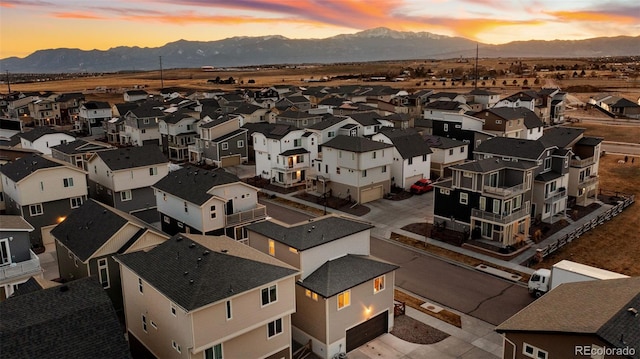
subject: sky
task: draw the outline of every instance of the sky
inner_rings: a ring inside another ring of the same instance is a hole
[[[334,0],[146,0],[134,1],[112,0],[0,0],[0,58],[15,56],[24,57],[40,49],[63,48],[95,49],[104,50],[119,46],[158,47],[177,40],[209,41],[238,36],[281,35],[290,38],[325,38],[341,34],[349,34],[377,27],[385,27],[400,31],[423,31],[441,35],[465,37],[483,43],[497,44],[522,40],[576,40],[603,36],[640,36],[640,1],[636,0]]]

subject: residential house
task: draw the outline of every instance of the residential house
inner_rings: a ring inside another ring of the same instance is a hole
[[[271,183],[283,187],[288,187],[305,185],[308,176],[312,170],[313,161],[318,159],[319,135],[314,132],[299,129],[286,125],[269,125],[262,126],[253,126],[252,140],[255,153],[256,169],[256,175],[269,179]]]
[[[359,136],[371,136],[378,132],[383,127],[395,127],[392,121],[384,120],[382,116],[376,112],[369,110],[370,111],[358,112],[352,112],[347,115],[357,122],[362,128],[362,134]]]
[[[159,358],[241,358],[292,359],[291,316],[295,311],[295,276],[299,273],[296,269],[274,258],[228,238],[187,234],[179,234],[152,249],[117,256],[116,260],[120,263],[125,305],[125,315],[128,337],[132,343],[139,343],[147,354]]]
[[[438,92],[436,93],[432,93],[428,98],[429,102],[443,101],[450,102],[455,102],[459,103],[466,104],[467,100],[466,96],[463,94],[452,92]]]
[[[494,106],[494,108],[505,107],[512,107],[510,108],[522,107],[526,108],[532,111],[535,111],[536,107],[542,104],[542,98],[534,91],[521,91],[504,98],[497,102]]]
[[[60,278],[66,281],[70,281],[91,276],[97,277],[100,284],[110,297],[116,310],[123,311],[122,291],[119,267],[112,257],[117,254],[128,253],[149,248],[167,240],[170,236],[155,229],[138,218],[89,198],[81,207],[69,214],[66,219],[51,230],[51,234],[55,239],[55,250]]]
[[[391,330],[394,324],[393,291],[397,266],[370,258],[370,236],[371,224],[341,216],[329,215],[289,226],[273,221],[265,221],[248,226],[249,245],[300,270],[296,283],[296,310],[292,317],[293,339],[300,343],[311,343],[312,351],[321,358],[332,358],[341,353],[346,353]]]
[[[568,199],[569,167],[570,159],[572,155],[571,151],[551,145],[546,145],[541,141],[525,140],[501,137],[497,137],[482,143],[475,151],[476,159],[493,158],[499,158],[503,160],[528,163],[537,165],[533,172],[534,181],[532,197],[531,212],[532,218],[546,222],[553,222],[559,217],[564,217]]]
[[[408,191],[415,182],[423,178],[431,179],[431,157],[432,151],[429,146],[417,132],[413,129],[408,129],[384,128],[371,139],[393,145],[393,161],[391,165],[392,186],[396,186],[404,189]]]
[[[239,240],[246,238],[246,234],[243,229],[247,224],[256,221],[263,220],[266,216],[266,207],[258,203],[258,189],[243,182],[236,176],[220,168],[213,170],[205,170],[190,166],[186,166],[171,173],[152,186],[155,192],[157,208],[161,218],[162,231],[172,235],[178,233],[187,233],[221,235],[226,233],[229,237]]]
[[[225,167],[237,165],[248,161],[249,155],[248,129],[241,128],[243,119],[239,116],[231,115],[220,115],[213,119],[206,115],[197,125],[198,137],[195,144],[189,146],[189,162],[194,163],[204,163],[221,167]]]
[[[51,147],[61,144],[63,144],[74,141],[76,137],[68,133],[54,130],[48,127],[37,127],[30,131],[19,134],[18,135],[21,141],[21,147],[27,149],[34,149],[45,155],[51,155]]]
[[[169,162],[156,145],[149,146],[120,148],[96,152],[87,160],[89,191],[90,197],[118,209],[129,213],[149,210],[153,210],[156,206],[155,196],[151,186],[164,177],[169,173]]]
[[[20,216],[0,215],[0,302],[12,295],[19,285],[27,281],[33,276],[42,277],[42,270],[39,258],[31,249],[31,243],[29,237],[29,233],[35,229]]]
[[[449,167],[453,173],[451,179],[435,183],[434,208],[434,223],[462,233],[467,238],[490,240],[499,246],[513,245],[527,239],[531,221],[530,212],[533,181],[533,171],[538,165],[521,162],[507,161],[497,158],[488,158]]]
[[[104,123],[105,126],[106,142],[113,145],[120,145],[122,142],[120,135],[125,132],[125,126],[126,122],[124,117],[115,117]]]
[[[278,114],[276,117],[276,124],[281,124],[293,126],[299,128],[306,128],[315,124],[321,121],[323,116],[303,111],[298,111],[288,110]]]
[[[640,105],[629,100],[625,98],[622,98],[610,106],[611,112],[618,116],[631,118],[640,119]]]
[[[572,152],[569,164],[569,181],[567,190],[571,202],[568,206],[575,204],[586,206],[594,202],[597,198],[599,190],[599,177],[598,177],[602,138],[584,136],[584,128],[562,127],[554,127],[546,130],[540,139],[546,146],[556,146],[560,149],[570,150]]]
[[[41,247],[49,242],[48,232],[74,209],[79,207],[87,198],[87,180],[85,171],[73,165],[39,155],[32,154],[0,167],[0,176],[3,186],[7,214],[20,215],[35,229],[30,234],[32,247]]]
[[[543,132],[543,123],[534,112],[525,108],[498,107],[485,110],[475,113],[473,116],[483,120],[483,130],[499,137],[504,137],[528,139],[534,140],[540,138]]]
[[[441,114],[443,116],[431,118],[432,122],[432,135],[440,136],[462,141],[469,144],[467,151],[468,159],[472,161],[474,150],[483,142],[497,135],[483,130],[484,123],[484,119],[464,114]]]
[[[162,151],[171,161],[181,162],[189,160],[189,146],[195,144],[197,135],[197,123],[199,120],[192,111],[184,109],[180,109],[160,119],[158,125],[160,136]]]
[[[540,111],[546,116],[541,118],[541,119],[545,125],[552,125],[564,122],[564,117],[566,94],[565,92],[561,92],[559,88],[542,88],[538,93],[538,95],[541,99],[541,104],[540,108],[544,108],[544,111]]]
[[[146,144],[160,144],[160,136],[158,124],[160,119],[164,117],[163,107],[160,103],[153,101],[148,101],[129,111],[124,115],[125,120],[124,129],[120,134],[121,145],[125,145],[142,146]]]
[[[357,136],[363,136],[363,127],[354,119],[348,116],[327,116],[320,122],[308,127],[306,130],[318,134],[319,142],[320,144],[324,143],[338,135]]]
[[[461,141],[455,140],[445,137],[425,134],[421,136],[425,142],[430,148],[432,152],[431,157],[431,178],[435,179],[451,177],[451,171],[448,167],[455,165],[464,163],[467,159],[467,155],[468,143]]]
[[[63,93],[54,99],[59,104],[60,112],[61,124],[73,124],[77,119],[79,115],[79,110],[80,106],[85,100],[85,96],[80,92],[73,92],[69,93]]]
[[[123,97],[125,98],[123,98],[125,102],[135,102],[143,100],[146,100],[149,95],[145,90],[135,89],[137,90],[129,90],[124,92]]]
[[[242,117],[242,124],[247,123],[268,122],[267,116],[266,116],[270,109],[259,106],[252,104],[244,104],[237,108],[233,113]]]
[[[287,97],[284,97],[275,102],[275,107],[282,110],[290,110],[292,109],[296,111],[301,111],[305,112],[311,109],[311,103],[308,98],[302,95],[295,94]]]
[[[467,97],[468,99],[467,103],[475,103],[480,105],[480,110],[491,108],[500,100],[500,94],[488,90],[475,88],[475,89],[470,91]]]
[[[461,102],[453,101],[445,100],[447,101],[440,100],[436,100],[428,103],[423,106],[423,118],[428,118],[441,117],[445,114],[464,114],[471,111],[471,108],[466,104]]]
[[[108,297],[94,278],[87,278],[43,289],[34,288],[0,303],[0,316],[2,320],[2,329],[0,333],[0,352],[4,358],[103,358],[126,359],[132,358],[116,314]]]
[[[640,310],[640,277],[579,282],[562,284],[496,327],[496,331],[503,335],[503,358],[529,359],[534,358],[572,358],[576,357],[595,358],[636,358],[640,352],[640,336],[638,310]]]
[[[59,105],[54,99],[38,99],[28,103],[28,110],[30,115],[33,119],[36,126],[45,126],[58,125],[62,124],[60,109]]]
[[[94,101],[90,101],[82,104],[79,108],[79,112],[78,119],[74,127],[81,132],[85,132],[92,136],[104,135],[106,126],[104,123],[112,119],[112,109],[108,102]]]
[[[317,186],[316,191],[323,193],[329,191],[333,197],[346,198],[359,203],[366,203],[381,198],[386,194],[390,192],[391,178],[390,168],[393,162],[393,145],[360,137],[355,137],[339,135],[322,145],[322,159],[317,161],[316,180],[322,182],[322,187]]]
[[[52,158],[58,159],[76,166],[85,170],[86,172],[88,170],[87,163],[88,159],[94,154],[99,151],[112,149],[115,148],[111,145],[97,141],[78,139],[77,140],[63,144],[58,145],[51,147],[51,154]]]

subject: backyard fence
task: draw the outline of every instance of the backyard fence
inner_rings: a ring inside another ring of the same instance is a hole
[[[534,259],[539,262],[549,255],[553,253],[567,244],[578,238],[583,234],[596,227],[608,221],[619,214],[636,200],[634,195],[623,195],[623,199],[618,201],[616,205],[605,212],[579,226],[572,231],[562,236],[557,240],[542,248],[537,249]]]

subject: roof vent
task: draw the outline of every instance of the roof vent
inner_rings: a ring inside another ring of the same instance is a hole
[[[228,250],[226,249],[222,249],[221,252],[224,253],[228,253]]]
[[[194,282],[193,278],[192,280],[191,278],[189,281],[190,284],[193,284]]]
[[[634,308],[635,307],[631,307],[627,309],[628,312],[637,317],[639,314],[638,309]]]
[[[182,274],[185,276],[189,274],[188,273],[190,272],[186,271]]]
[[[211,253],[210,252],[209,250],[205,250],[203,253],[203,256],[205,256]]]
[[[179,242],[183,240],[183,237],[182,236],[178,236],[176,239],[177,242]]]
[[[195,243],[190,243],[189,246],[189,248],[194,248],[196,246]]]

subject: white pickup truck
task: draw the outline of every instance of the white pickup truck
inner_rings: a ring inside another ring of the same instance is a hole
[[[551,270],[547,269],[540,269],[535,271],[532,275],[528,283],[528,289],[530,294],[537,298],[541,296],[547,292],[564,283],[577,282],[593,280],[600,280],[622,278],[627,278],[628,276],[614,272],[566,260],[563,260],[552,266]]]

